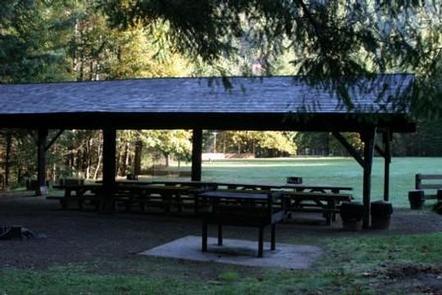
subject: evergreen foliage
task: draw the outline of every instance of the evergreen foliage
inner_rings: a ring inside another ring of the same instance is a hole
[[[412,109],[420,119],[416,135],[395,135],[393,149],[397,155],[440,155],[442,151],[442,127],[440,121],[427,119],[438,117],[441,111],[442,66],[441,57],[442,45],[441,2],[405,0],[397,1],[357,1],[349,0],[327,1],[289,0],[192,1],[124,0],[3,0],[0,9],[0,83],[40,82],[74,80],[93,80],[171,76],[256,75],[297,74],[307,75],[311,84],[325,81],[332,82],[333,88],[351,108],[351,98],[347,95],[345,86],[354,76],[388,72],[414,72],[417,78]],[[346,153],[329,134],[258,132],[227,132],[218,132],[217,144],[213,147],[213,134],[209,132],[205,134],[206,150],[239,153],[253,153],[259,156],[286,156],[306,152],[324,155],[345,155]],[[191,132],[187,131],[125,131],[119,133],[117,165],[119,175],[139,172],[141,167],[153,164],[145,158],[141,159],[140,153],[159,151],[162,157],[189,160]],[[74,130],[63,133],[48,154],[48,176],[55,178],[66,175],[78,175],[90,178],[101,177],[101,132]],[[35,135],[33,131],[3,130],[0,136],[3,184],[7,185],[35,174]],[[359,149],[361,144],[358,135],[348,133],[347,139]]]

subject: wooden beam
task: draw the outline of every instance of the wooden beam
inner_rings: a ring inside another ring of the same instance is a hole
[[[46,179],[46,148],[45,150],[47,139],[48,133],[48,129],[38,129],[37,136],[37,185],[35,193],[38,197],[39,196],[47,194]]]
[[[361,138],[364,143],[364,164],[363,169],[364,167],[363,176],[363,204],[364,208],[363,223],[363,228],[367,229],[370,225],[370,213],[371,191],[371,180],[373,157],[374,152],[375,132],[374,126],[371,130],[366,130],[361,133]]]
[[[391,149],[390,145],[391,141],[391,134],[388,130],[383,133],[384,155],[384,201],[389,201],[389,197],[390,177],[390,173],[391,153]]]
[[[359,153],[339,132],[332,132],[333,136],[340,142],[349,153],[361,166],[362,167],[364,167],[364,161]]]
[[[172,112],[170,113],[138,112],[108,113],[104,112],[84,113],[73,112],[62,114],[28,114],[0,115],[0,125],[4,128],[11,128],[88,129],[103,129],[107,128],[140,130],[141,129],[191,129],[226,130],[248,130],[289,131],[358,132],[364,128],[368,123],[373,121],[373,114],[328,114],[314,113],[310,114],[290,113],[189,113]],[[388,128],[394,132],[415,132],[415,123],[408,121],[406,114],[379,114],[374,116],[378,119],[377,128]]]
[[[386,154],[384,149],[377,144],[375,144],[375,147],[374,147],[377,153],[385,159],[386,158]]]
[[[193,131],[192,142],[192,161],[191,180],[194,181],[201,181],[202,161],[202,129],[194,129]]]
[[[60,136],[65,130],[66,129],[60,129],[57,133],[49,142],[45,147],[45,151],[48,151],[50,148]]]
[[[101,198],[100,207],[100,211],[105,212],[109,212],[113,211],[112,203],[113,193],[115,185],[116,165],[116,129],[108,128],[103,130],[103,192]]]

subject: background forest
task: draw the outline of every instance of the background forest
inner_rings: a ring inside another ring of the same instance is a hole
[[[172,77],[235,75],[274,75],[295,74],[290,62],[296,55],[291,49],[281,50],[270,56],[263,51],[261,46],[245,36],[231,41],[239,49],[238,54],[218,59],[214,62],[208,62],[200,58],[184,54],[173,45],[167,23],[154,21],[148,26],[136,24],[127,28],[116,28],[109,25],[105,15],[94,0],[24,1],[4,0],[0,10],[0,83],[25,83],[98,80],[174,76]],[[248,153],[260,157],[272,157],[302,155],[341,156],[347,154],[330,134],[323,133],[204,131],[204,151],[240,154]],[[178,161],[188,161],[191,153],[191,132],[184,130],[134,130],[118,132],[118,175],[139,174],[148,169],[156,162],[167,166],[170,159]],[[89,178],[99,178],[101,174],[102,137],[99,131],[89,130],[66,130],[60,134],[48,154],[48,176],[54,180],[62,176],[74,175]],[[3,188],[22,184],[24,179],[34,176],[36,157],[36,131],[0,130],[0,181]],[[394,156],[442,156],[442,121],[420,121],[418,127],[418,132],[411,135],[396,135],[393,144]],[[347,138],[356,147],[361,148],[361,143],[357,134],[346,134]],[[56,138],[60,131],[56,130],[50,132],[49,138]]]

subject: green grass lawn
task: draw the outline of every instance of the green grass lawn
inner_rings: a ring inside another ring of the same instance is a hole
[[[262,159],[240,160],[223,160],[203,163],[203,180],[210,181],[240,182],[249,183],[284,184],[286,176],[302,176],[305,184],[320,185],[333,185],[350,186],[354,188],[354,195],[357,199],[361,197],[362,191],[362,169],[356,161],[351,158],[300,158],[296,159]],[[398,207],[408,207],[408,191],[414,188],[414,178],[416,173],[442,174],[442,158],[408,158],[393,158],[391,165],[390,192],[392,203]],[[383,193],[383,158],[375,158],[373,169],[372,188],[372,200],[382,199]]]
[[[182,277],[186,267],[183,263],[172,259],[162,260],[139,260],[131,265],[133,273],[106,273],[105,266],[110,266],[112,262],[95,261],[86,263],[54,267],[44,270],[0,270],[0,294],[404,294],[410,291],[414,294],[424,294],[418,290],[424,288],[438,288],[441,273],[442,253],[440,246],[442,242],[442,233],[435,234],[383,236],[377,237],[350,237],[342,239],[328,238],[321,241],[322,246],[328,253],[309,270],[263,270],[259,273],[232,266],[222,271],[214,278],[207,279],[191,275],[186,278]],[[158,275],[158,271],[162,267],[176,270]],[[416,291],[415,278],[421,278],[420,286]],[[121,262],[114,262],[113,269]],[[210,267],[202,264],[201,267]]]

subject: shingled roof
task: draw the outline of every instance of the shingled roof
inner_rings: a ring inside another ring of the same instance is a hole
[[[217,128],[254,129],[289,129],[294,128],[293,124],[312,122],[312,117],[323,118],[342,118],[342,122],[366,116],[376,116],[384,122],[394,120],[398,125],[397,118],[405,118],[408,111],[407,98],[414,76],[401,74],[395,75],[380,75],[370,79],[363,78],[355,80],[347,89],[352,102],[350,109],[328,84],[309,84],[303,77],[285,76],[256,78],[236,77],[228,78],[229,84],[222,78],[172,78],[77,82],[30,84],[0,84],[0,124],[11,125],[13,121],[18,124],[33,123],[51,126],[59,125],[68,127],[97,128],[102,125],[117,124],[116,127],[127,128],[149,127],[156,128],[189,128],[201,123],[203,128]],[[220,121],[234,119],[240,123],[241,119],[249,122],[237,125]],[[261,118],[272,119],[267,128]],[[309,129],[305,126],[299,129]]]

